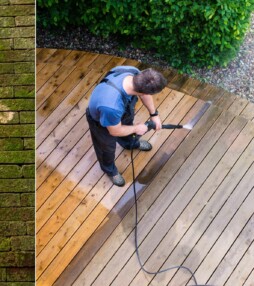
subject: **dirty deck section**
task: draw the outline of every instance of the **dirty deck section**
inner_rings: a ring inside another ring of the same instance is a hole
[[[154,271],[176,265],[183,265],[191,268],[200,284],[254,286],[254,215],[254,105],[221,89],[178,74],[173,70],[162,71],[169,80],[168,87],[154,98],[163,123],[184,124],[194,117],[207,100],[214,102],[193,129],[163,130],[156,132],[150,131],[143,137],[153,144],[153,149],[147,153],[134,151],[134,160],[138,198],[138,241],[141,258],[147,270]],[[85,112],[91,92],[108,70],[118,65],[132,65],[144,70],[147,66],[133,60],[79,51],[47,49],[37,49],[37,261],[37,285],[114,286],[134,285],[138,286],[157,285],[181,286],[195,284],[186,270],[175,270],[159,275],[149,275],[140,270],[134,248],[134,205],[130,151],[117,147],[116,165],[127,181],[123,188],[117,188],[100,169],[92,145]],[[150,117],[139,101],[136,110],[136,122],[145,122]]]

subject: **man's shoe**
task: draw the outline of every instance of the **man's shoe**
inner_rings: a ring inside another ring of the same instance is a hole
[[[113,176],[110,177],[114,185],[121,187],[125,185],[125,181],[123,177],[119,172],[117,175]]]
[[[142,151],[150,151],[152,149],[152,145],[147,141],[143,140],[138,141],[140,142],[140,145],[138,149]]]

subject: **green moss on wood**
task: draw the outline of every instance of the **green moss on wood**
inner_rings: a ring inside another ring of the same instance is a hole
[[[7,50],[8,50],[12,49],[13,43],[13,39],[0,39],[0,51]]]
[[[33,138],[24,138],[24,149],[26,150],[30,150],[28,149],[34,150],[35,148],[35,139]]]
[[[6,272],[6,268],[0,268],[0,281],[6,281],[7,277]]]
[[[14,89],[14,96],[17,98],[19,98],[24,97],[22,98],[33,97],[34,99],[35,95],[35,90],[34,85],[29,85],[31,86],[15,86]]]
[[[35,195],[32,193],[23,193],[25,194],[21,194],[21,206],[24,207],[34,207],[35,205]]]
[[[0,56],[0,62],[4,63],[7,62],[26,62],[31,61],[29,62],[34,62],[34,59],[35,53],[33,49],[31,50],[15,50],[5,51],[1,51]]]
[[[35,123],[35,112],[33,111],[30,112],[28,111],[24,112],[20,112],[20,123]]]
[[[20,194],[12,193],[3,193],[5,194],[0,194],[0,207],[12,207],[21,206]]]
[[[35,71],[35,63],[33,62],[26,62],[22,63],[15,63],[14,68],[14,70],[16,74],[19,73],[34,73]]]
[[[13,281],[25,281],[29,284],[27,281],[34,281],[35,277],[35,272],[33,268],[31,267],[27,267],[17,268],[13,267],[11,268],[7,268],[7,282],[8,280],[10,284],[12,280]],[[14,282],[17,283],[21,283],[19,282]],[[16,286],[16,284],[14,285]],[[19,286],[18,284],[17,286]]]
[[[0,140],[0,151],[12,151],[23,150],[23,140],[20,138],[3,138],[1,139]]]
[[[20,166],[16,165],[0,165],[0,178],[21,178],[23,176],[22,172],[22,168]]]
[[[2,237],[0,237],[0,251],[9,251],[11,248],[11,242],[10,238]]]
[[[0,87],[0,98],[12,98],[14,96],[13,87]]]
[[[35,100],[33,99],[0,99],[0,111],[15,111],[30,110],[34,110],[35,106]]]
[[[1,17],[0,20],[0,27],[13,27],[15,26],[15,22],[14,17]]]
[[[35,82],[35,77],[33,73],[31,74],[10,74],[0,75],[0,84],[1,86],[10,85],[14,86],[17,85],[34,84]]]
[[[34,137],[35,131],[35,126],[33,125],[27,124],[25,125],[0,125],[0,135],[2,138],[9,137]]]
[[[35,176],[35,166],[33,165],[24,165],[22,168],[22,173],[23,177],[28,178],[34,178]]]
[[[19,164],[34,163],[35,161],[35,151],[33,150],[26,150],[22,151],[2,151],[0,154],[0,163],[3,164]]]
[[[32,207],[21,207],[23,208],[17,207],[10,207],[8,208],[0,208],[0,217],[4,218],[6,222],[7,221],[30,221],[34,219],[34,208]]]
[[[15,20],[16,26],[34,26],[35,24],[35,16],[18,16],[14,18],[16,19]]]
[[[30,38],[34,37],[35,33],[35,28],[33,27],[16,27],[14,28],[1,28],[0,33],[0,38],[4,39],[9,38]]]
[[[35,6],[33,5],[17,5],[13,6],[2,6],[0,10],[0,16],[5,16],[3,17],[12,16],[20,16],[24,15],[25,16],[34,15],[35,13]],[[12,4],[14,4],[13,2]]]
[[[7,238],[9,236],[20,235],[25,235],[27,232],[27,224],[30,222],[14,221],[0,221],[0,233],[4,234]]]
[[[0,187],[0,192],[4,193],[5,192],[11,192],[15,193],[20,192],[34,192],[35,188],[35,184],[34,179],[29,179],[26,178],[22,179],[0,179],[0,183],[1,189]]]
[[[14,64],[12,63],[0,63],[0,74],[13,74],[14,72]]]

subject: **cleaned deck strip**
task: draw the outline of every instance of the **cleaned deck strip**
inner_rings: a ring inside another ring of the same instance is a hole
[[[184,124],[194,117],[205,101],[212,100],[212,105],[202,117],[193,130],[162,130],[158,132],[150,131],[142,137],[151,142],[154,148],[148,153],[134,151],[134,160],[138,201],[139,247],[142,261],[149,270],[156,270],[179,264],[187,265],[195,272],[199,283],[208,283],[218,285],[238,285],[253,286],[253,219],[254,121],[254,105],[222,89],[179,74],[173,69],[162,69],[157,67],[168,79],[168,88],[153,99],[164,123]],[[116,164],[128,183],[122,188],[117,188],[101,170],[95,156],[85,115],[87,104],[93,88],[112,67],[119,65],[132,65],[142,69],[152,67],[134,60],[80,51],[49,49],[37,49],[37,202],[37,285],[47,286],[94,285],[116,286],[131,285],[142,286],[153,285],[186,286],[191,284],[189,272],[175,270],[159,275],[148,275],[141,271],[137,261],[134,245],[134,204],[130,152],[117,145]],[[150,115],[139,100],[136,110],[135,122],[146,122]]]

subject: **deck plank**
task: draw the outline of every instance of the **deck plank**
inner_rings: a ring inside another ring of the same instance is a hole
[[[62,61],[61,65],[70,67],[71,66],[76,66],[76,65],[83,57],[87,56],[87,52],[79,51],[74,51],[76,50],[72,51],[65,57],[66,58]]]
[[[74,85],[72,90],[70,90],[70,84],[68,88],[69,89],[69,93],[64,88],[57,92],[63,94],[64,93],[66,97],[62,99],[62,104],[56,106],[55,103],[61,100],[52,98],[52,101],[56,109],[49,103],[49,108],[47,108],[47,113],[52,110],[52,112],[44,121],[43,125],[39,126],[37,130],[38,135],[37,140],[38,147],[42,142],[52,131],[61,121],[67,114],[78,102],[94,85],[97,79],[101,76],[101,72],[95,70],[91,70],[83,80]],[[45,110],[42,109],[42,113],[45,114]],[[86,102],[88,102],[88,98],[85,97]],[[66,81],[66,86],[68,84]],[[65,90],[64,92],[61,91]],[[40,116],[42,115],[37,115]]]
[[[241,113],[241,117],[242,116],[248,119],[253,121],[254,123],[254,104],[250,102],[249,101],[245,108]]]
[[[57,65],[60,65],[71,52],[71,50],[60,49],[56,49],[54,53],[52,53],[50,57],[45,61],[48,63],[53,63]]]
[[[47,61],[52,55],[53,54],[56,52],[56,49],[43,49],[37,54],[36,55],[36,59],[37,63],[43,63],[47,62]]]
[[[86,68],[82,68],[84,69],[74,69],[62,83],[55,90],[43,103],[38,109],[37,112],[36,120],[37,124],[37,128],[48,118],[57,107],[61,106],[60,103],[72,92],[74,92],[77,87],[83,86],[84,82],[83,78],[88,79],[84,76],[90,71]]]
[[[42,78],[38,83],[37,87],[36,102],[37,104],[36,109],[38,110],[41,106],[55,91],[73,71],[75,69],[72,67],[64,67],[52,64],[47,64],[41,72],[41,73],[45,71],[43,70],[46,69],[46,73],[49,70],[54,72],[49,80],[42,77]],[[40,78],[40,74],[38,74],[38,78]]]

